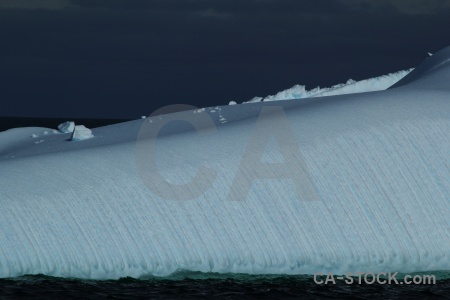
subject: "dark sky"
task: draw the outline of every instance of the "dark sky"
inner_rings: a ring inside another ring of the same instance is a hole
[[[239,102],[246,101],[255,96],[266,96],[298,84],[306,84],[307,88],[324,87],[343,82],[350,78],[360,80],[413,67],[424,60],[428,52],[434,52],[450,44],[450,0],[222,0],[0,0],[0,116],[90,118],[138,118],[168,104],[184,103],[201,107],[227,104],[231,100]]]

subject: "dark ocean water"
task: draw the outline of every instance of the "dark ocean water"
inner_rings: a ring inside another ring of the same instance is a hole
[[[337,280],[337,284],[320,285],[315,283],[313,276],[300,275],[296,276],[283,276],[267,275],[261,276],[237,274],[209,274],[193,272],[179,272],[169,277],[136,279],[126,278],[118,280],[109,280],[103,281],[55,278],[39,275],[8,279],[0,279],[0,299],[7,299],[25,298],[30,299],[97,299],[101,298],[116,299],[217,299],[450,299],[450,272],[438,274],[436,284],[430,285],[408,285],[354,284],[348,285]],[[428,273],[434,275],[438,273]]]
[[[348,285],[344,281],[336,280],[336,284],[319,285],[314,282],[313,276],[300,275],[296,276],[290,276],[268,275],[260,276],[240,274],[209,274],[193,272],[178,272],[168,277],[162,278],[150,277],[138,279],[126,278],[118,280],[88,280],[57,278],[40,275],[28,276],[6,279],[0,279],[0,299],[97,299],[101,298],[114,299],[253,299],[402,299],[450,299],[450,272],[431,272],[426,274],[436,275],[437,280],[436,284],[430,285],[361,284],[355,283]],[[12,128],[29,126],[55,128],[61,123],[69,119],[62,119],[9,118],[0,117],[0,131]],[[93,128],[122,122],[127,120],[105,120],[79,119],[71,121]]]

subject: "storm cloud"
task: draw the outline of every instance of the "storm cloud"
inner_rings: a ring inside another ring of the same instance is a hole
[[[231,100],[241,102],[258,95],[265,96],[299,83],[306,84],[308,88],[337,84],[350,78],[358,80],[413,67],[425,59],[427,52],[434,52],[450,44],[446,37],[450,36],[450,1],[401,1],[335,0],[316,1],[278,0],[89,0],[0,0],[0,100],[2,104],[1,116],[17,116],[119,118],[135,118],[168,104],[182,103],[200,106],[222,105]]]

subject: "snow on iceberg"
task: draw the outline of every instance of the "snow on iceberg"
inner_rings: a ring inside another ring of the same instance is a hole
[[[44,274],[52,276],[103,279],[149,275],[165,276],[181,269],[190,271],[289,274],[364,272],[405,272],[450,270],[450,86],[450,47],[435,54],[391,88],[378,92],[295,100],[275,101],[221,107],[220,114],[203,109],[200,113],[180,112],[93,129],[94,135],[103,137],[84,143],[66,143],[64,135],[55,135],[53,140],[40,145],[21,145],[21,138],[15,147],[2,150],[0,167],[0,277],[12,277],[27,274]],[[292,178],[285,178],[282,163],[286,153],[297,157],[285,163],[296,167],[302,160],[319,199],[309,202],[294,183],[300,180],[300,188],[308,187],[305,177],[295,169]],[[272,128],[287,121],[292,139],[283,140],[288,147],[284,148]],[[254,178],[244,198],[230,201],[227,197],[246,186],[247,178]],[[284,114],[270,114],[260,125],[259,112],[276,107],[283,109]],[[249,149],[249,145],[261,141],[266,130],[276,142]],[[163,123],[178,118],[194,122],[201,130],[197,132],[182,122]],[[276,176],[255,178],[262,164]],[[157,128],[162,129],[156,140],[140,133]],[[0,151],[3,140],[13,140],[14,131],[0,135]],[[28,139],[27,143],[33,143],[30,131],[19,131]],[[205,190],[193,199],[184,199],[199,190]],[[255,161],[251,155],[263,156]],[[169,183],[174,188],[164,191]]]
[[[281,91],[276,94],[265,97],[256,97],[244,103],[251,103],[281,100],[285,100],[307,98],[316,97],[337,95],[357,93],[385,90],[397,82],[412,71],[414,69],[410,69],[389,74],[369,79],[359,81],[355,81],[350,78],[346,83],[338,84],[328,88],[323,88],[317,87],[311,90],[306,90],[306,86],[302,85],[296,85],[291,88]],[[231,104],[236,104],[233,100]]]
[[[22,149],[26,148],[34,143],[36,138],[42,136],[35,133],[42,133],[46,131],[52,131],[48,128],[36,127],[27,127],[25,128],[16,128],[7,130],[0,133],[0,157],[3,156],[14,155],[10,153],[17,151],[17,149]]]

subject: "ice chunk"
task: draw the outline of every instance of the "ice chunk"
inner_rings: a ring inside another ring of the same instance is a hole
[[[59,131],[63,133],[70,133],[74,131],[75,127],[75,123],[71,121],[66,121],[68,122],[63,123],[58,126]]]
[[[85,125],[76,125],[72,135],[71,140],[75,141],[79,141],[89,139],[93,137],[92,131],[84,126]]]
[[[364,80],[357,81],[350,79],[345,83],[338,84],[331,87],[325,88],[317,87],[308,91],[305,85],[296,85],[288,89],[281,91],[274,95],[270,95],[266,97],[255,97],[243,103],[252,103],[273,101],[282,100],[297,99],[327,96],[349,94],[384,90],[392,86],[412,71],[412,69],[402,71]],[[233,101],[230,101],[229,106],[237,103]]]

